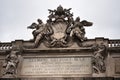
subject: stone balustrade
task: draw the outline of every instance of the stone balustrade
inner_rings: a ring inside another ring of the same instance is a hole
[[[0,43],[0,50],[8,50],[12,49],[12,44],[10,43]]]
[[[111,47],[120,47],[120,40],[109,40],[108,46]]]

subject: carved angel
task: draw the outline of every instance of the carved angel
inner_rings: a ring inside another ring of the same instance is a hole
[[[3,66],[5,69],[5,74],[16,74],[17,72],[16,73],[17,69],[17,66],[19,61],[17,55],[16,56],[17,51],[11,51],[10,54],[7,55],[5,61],[4,65]]]
[[[74,22],[73,26],[71,26],[67,29],[67,33],[70,33],[71,38],[72,36],[76,36],[80,41],[84,41],[86,39],[85,36],[85,30],[84,26],[92,26],[93,23],[91,22],[87,22],[89,21],[84,20],[80,22],[80,18],[78,16]]]
[[[100,45],[96,45],[94,49],[95,49],[94,54],[93,66],[95,74],[96,73],[101,73],[105,72],[106,68],[105,69],[105,64],[104,59],[105,61],[105,55],[104,57],[105,53],[106,48],[104,44],[103,46],[102,42]]]
[[[37,47],[40,41],[46,33],[45,30],[45,24],[41,21],[43,20],[38,19],[37,22],[38,20],[38,24],[34,23],[33,22],[31,26],[28,26],[28,28],[33,29],[35,29],[32,33],[34,37],[34,39],[33,39],[35,44],[34,47]]]

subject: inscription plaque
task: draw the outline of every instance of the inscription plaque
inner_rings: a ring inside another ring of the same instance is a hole
[[[91,57],[38,57],[36,58],[34,57],[30,58],[24,58],[21,71],[21,75],[26,76],[38,76],[42,75],[40,76],[47,75],[45,76],[50,75],[67,75],[74,74],[72,75],[76,74],[74,75],[85,74],[90,74],[92,73],[91,62]]]

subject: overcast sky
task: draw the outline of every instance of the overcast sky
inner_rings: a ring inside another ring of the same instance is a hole
[[[32,34],[32,30],[28,29],[27,30],[27,26],[31,25],[32,22],[37,22],[36,20],[39,18],[43,20],[44,23],[46,23],[47,17],[49,15],[48,13],[48,9],[55,9],[60,5],[61,5],[65,8],[72,8],[71,12],[75,13],[74,14],[74,18],[77,18],[75,17],[80,16],[81,20],[87,20],[93,22],[93,26],[84,28],[86,29],[86,37],[89,37],[87,38],[92,39],[96,37],[103,37],[113,39],[120,39],[120,0],[0,0],[0,41],[5,42],[7,42],[21,39],[26,40],[32,39],[33,38]]]

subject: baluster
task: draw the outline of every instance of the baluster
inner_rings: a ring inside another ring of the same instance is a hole
[[[6,49],[9,50],[9,45],[8,46],[7,44]]]
[[[114,41],[114,47],[116,47],[116,41]]]
[[[2,46],[0,44],[0,50],[2,50]]]
[[[118,41],[118,47],[120,47],[120,41]]]
[[[12,46],[10,46],[9,49],[12,49]]]
[[[120,40],[118,43],[118,47],[120,47]]]
[[[110,47],[110,43],[108,43],[108,47]]]
[[[9,44],[5,43],[7,44],[0,44],[0,50],[8,50],[12,48],[12,45],[8,43]]]
[[[119,41],[116,41],[116,47],[119,47]]]
[[[110,40],[110,47],[112,47],[112,42]]]
[[[114,47],[114,42],[112,40],[112,47]]]

